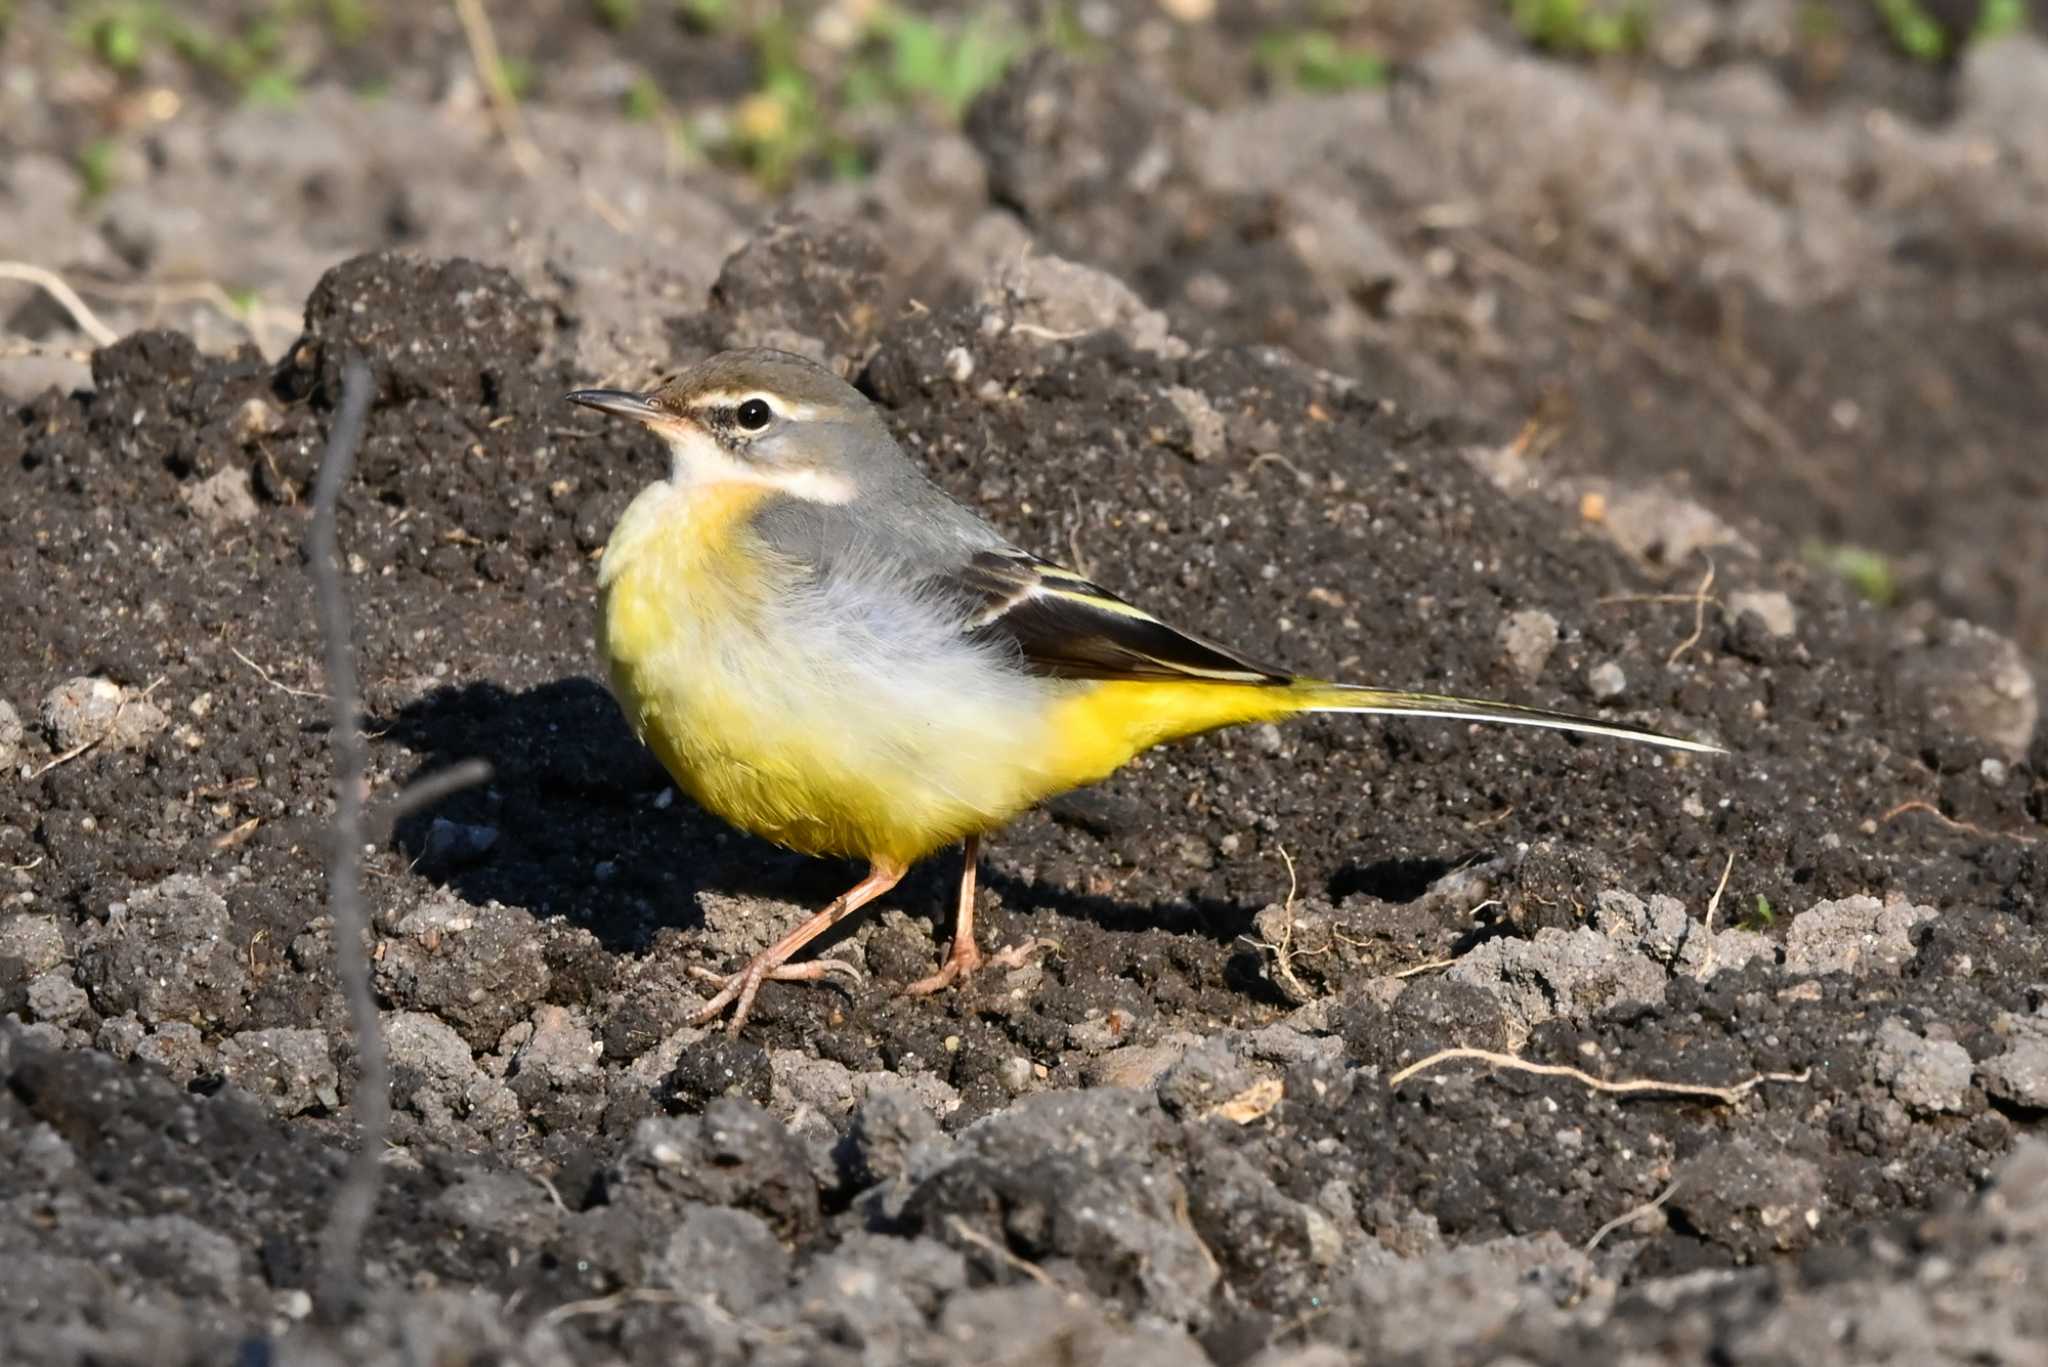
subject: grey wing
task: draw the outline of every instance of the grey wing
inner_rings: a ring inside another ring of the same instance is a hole
[[[1010,546],[988,525],[930,489],[924,499],[900,499],[893,517],[880,521],[849,508],[809,503],[784,496],[770,499],[752,521],[769,548],[828,580],[843,577],[890,581],[927,602],[945,602],[968,639],[1001,647],[1035,675],[1077,679],[1193,679],[1252,684],[1289,683],[1290,673],[1169,625],[1073,571]]]
[[[1031,672],[1050,677],[1082,679],[1204,680],[1253,684],[1285,684],[1293,678],[1287,671],[1255,661],[1228,647],[1179,630],[1076,573],[1044,559],[1008,548],[981,552],[937,578],[936,587],[967,601],[969,637],[1002,643],[1015,649]]]

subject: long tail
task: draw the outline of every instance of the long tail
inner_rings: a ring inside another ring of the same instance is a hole
[[[1632,728],[1562,712],[1493,701],[1302,680],[1294,685],[1311,711],[1409,715],[1488,722],[1562,730],[1596,735],[1692,752],[1719,754],[1727,751],[1716,745]]]

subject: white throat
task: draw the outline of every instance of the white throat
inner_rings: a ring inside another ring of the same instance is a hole
[[[737,483],[762,486],[809,502],[838,505],[850,502],[858,491],[848,477],[814,467],[781,467],[760,465],[737,459],[694,424],[680,423],[660,429],[669,446],[672,460],[670,483],[679,489]]]

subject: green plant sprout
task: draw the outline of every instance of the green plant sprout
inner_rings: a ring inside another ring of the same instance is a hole
[[[315,23],[334,44],[344,47],[361,41],[375,25],[375,12],[369,0],[274,0],[223,31],[163,0],[102,0],[77,7],[70,31],[73,43],[110,69],[124,76],[136,73],[153,52],[167,52],[190,67],[226,82],[241,98],[268,105],[296,100],[301,73],[288,66],[286,37],[295,26]]]
[[[76,167],[82,183],[82,197],[88,204],[104,197],[116,183],[115,164],[117,145],[113,139],[102,137],[86,143],[76,154]]]
[[[1627,0],[1618,9],[1594,0],[1509,0],[1511,22],[1528,41],[1539,47],[1562,53],[1607,56],[1640,49],[1645,41],[1649,0]]]
[[[1948,37],[1940,23],[1915,0],[1875,0],[1877,10],[1894,45],[1904,54],[1916,60],[1927,62],[1939,62],[1948,52]]]
[[[1309,29],[1270,33],[1258,39],[1255,56],[1275,85],[1323,93],[1384,86],[1389,71],[1385,59],[1366,47],[1344,43],[1328,31]]]
[[[973,99],[997,81],[1027,46],[1027,37],[997,11],[983,11],[962,19],[939,19],[883,5],[869,15],[846,70],[836,83],[828,83],[805,64],[802,36],[789,20],[771,12],[748,33],[756,64],[756,88],[730,111],[714,144],[772,188],[786,185],[804,166],[821,164],[844,176],[865,170],[860,148],[848,131],[847,115],[857,110],[922,105],[946,120],[958,120]],[[734,11],[716,6],[707,13],[707,0],[685,0],[685,16],[695,27],[734,23]],[[636,110],[647,107],[643,96],[629,95]]]
[[[884,71],[888,89],[900,100],[929,99],[950,118],[957,119],[972,100],[999,80],[1025,46],[1022,37],[993,12],[985,11],[953,26],[905,12],[885,8],[876,23],[886,51]]]
[[[1971,36],[1972,43],[1989,41],[2024,29],[2030,21],[2030,0],[1982,0]]]
[[[1806,558],[1812,563],[1842,579],[1860,596],[1875,606],[1886,607],[1898,602],[1899,590],[1896,575],[1889,559],[1881,553],[1867,548],[1846,544],[1816,544],[1807,546]]]

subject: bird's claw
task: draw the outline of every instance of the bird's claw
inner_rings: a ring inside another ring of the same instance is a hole
[[[836,973],[843,974],[856,984],[865,983],[864,971],[852,962],[831,958],[820,958],[797,963],[766,964],[757,959],[738,972],[728,975],[693,965],[690,972],[700,979],[721,984],[720,990],[689,1020],[692,1026],[708,1025],[730,1005],[734,1006],[733,1015],[726,1025],[728,1035],[736,1035],[749,1017],[761,984],[766,981],[818,981]]]
[[[1058,948],[1057,941],[1035,938],[986,956],[970,940],[956,940],[945,961],[938,971],[907,986],[904,990],[906,995],[917,996],[929,995],[964,982],[982,969],[991,967],[1008,971],[1025,966],[1036,953]]]
[[[1057,950],[1061,947],[1058,941],[1043,937],[1029,940],[997,952],[987,958],[987,966],[1011,971],[1024,967],[1038,954]]]

